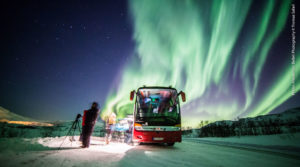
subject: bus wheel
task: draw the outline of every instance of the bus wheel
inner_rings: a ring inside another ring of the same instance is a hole
[[[132,145],[135,146],[141,145],[141,143],[137,142],[132,142]]]
[[[167,143],[168,146],[174,146],[175,143]]]

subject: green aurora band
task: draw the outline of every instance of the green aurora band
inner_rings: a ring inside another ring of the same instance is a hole
[[[133,102],[129,100],[129,94],[131,90],[135,90],[142,85],[155,86],[167,86],[171,85],[179,90],[185,91],[187,96],[187,103],[181,103],[183,120],[183,126],[196,126],[199,120],[233,119],[239,116],[256,116],[268,113],[291,97],[292,68],[288,52],[286,63],[280,68],[279,77],[272,78],[271,86],[265,88],[263,94],[258,94],[258,89],[260,85],[262,71],[271,48],[285,26],[289,13],[291,2],[287,0],[281,1],[270,0],[262,2],[262,8],[254,22],[240,41],[239,38],[252,4],[251,0],[222,0],[204,1],[179,0],[175,1],[169,0],[133,0],[128,2],[134,25],[134,39],[136,43],[136,50],[129,63],[125,65],[118,85],[112,88],[106,102],[102,117],[114,110],[120,118],[133,113]],[[295,81],[295,93],[300,90],[300,82]],[[238,54],[233,54],[234,48],[244,46]],[[296,75],[300,73],[299,65],[295,70]],[[300,64],[300,59],[296,59],[296,64]]]

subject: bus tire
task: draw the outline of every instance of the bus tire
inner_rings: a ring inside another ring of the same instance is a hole
[[[174,146],[175,143],[167,143],[168,146]]]

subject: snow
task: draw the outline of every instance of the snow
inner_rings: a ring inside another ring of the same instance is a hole
[[[81,149],[78,141],[71,143],[68,137],[49,137],[45,138],[0,138],[0,160],[1,166],[50,166],[114,166],[142,167],[159,166],[185,166],[206,167],[213,166],[232,167],[237,166],[250,167],[250,166],[263,167],[300,166],[300,158],[292,156],[283,156],[279,154],[267,152],[251,150],[246,150],[202,143],[184,141],[181,143],[176,143],[174,147],[159,145],[146,145],[132,146],[122,143],[113,142],[108,145],[104,145],[104,139],[99,137],[93,137],[90,148]],[[59,147],[65,138],[66,139],[60,150]]]
[[[262,146],[280,146],[299,147],[300,149],[300,133],[296,133],[294,134],[282,134],[270,135],[250,136],[246,136],[236,137],[238,136],[230,137],[214,137],[194,138],[190,138],[204,141],[225,142],[242,144],[264,145]]]
[[[4,138],[0,139],[0,162],[7,164],[7,166],[18,166],[17,164],[19,163],[30,166],[37,161],[39,161],[39,157],[47,157],[47,161],[51,161],[48,165],[43,164],[43,166],[61,166],[59,165],[68,166],[73,166],[73,161],[76,163],[85,163],[92,160],[94,165],[101,164],[101,162],[105,162],[106,166],[113,162],[116,162],[122,158],[128,150],[134,147],[123,143],[113,143],[106,145],[103,138],[96,137],[92,137],[91,144],[89,148],[80,148],[81,144],[78,140],[80,136],[75,136],[75,141],[71,142],[68,137],[60,137],[34,138]],[[10,157],[15,157],[15,161],[10,161]],[[27,164],[27,159],[35,159]],[[35,166],[40,166],[42,162],[40,162]]]
[[[111,144],[107,145],[105,143],[104,138],[96,137],[92,137],[92,139],[90,145],[90,147],[86,150],[98,152],[115,153],[124,153],[130,149],[132,148],[132,146],[122,143],[118,143],[112,142]],[[50,138],[52,137],[44,138],[37,138],[33,140],[31,140],[46,147],[53,148],[59,148],[61,145],[63,149],[64,148],[78,148],[81,146],[81,142],[78,141],[79,137],[80,136],[76,136],[74,137],[76,141],[71,142],[70,139],[70,137],[62,137]]]
[[[300,133],[289,133],[273,135],[227,137],[183,138],[183,143],[176,143],[174,147],[159,145],[143,145],[133,146],[122,143],[112,142],[108,145],[105,144],[103,136],[103,122],[98,122],[92,137],[90,148],[80,148],[81,143],[78,140],[79,130],[76,130],[75,142],[71,142],[69,137],[65,137],[71,126],[74,121],[61,121],[59,122],[53,122],[54,126],[47,127],[45,126],[34,126],[0,123],[0,162],[1,166],[27,166],[31,167],[40,166],[46,167],[57,166],[91,166],[120,167],[127,166],[131,167],[172,166],[170,167],[183,166],[207,167],[214,166],[231,167],[238,166],[249,167],[253,166],[258,167],[266,167],[270,166],[275,167],[279,167],[283,166],[287,167],[300,166],[300,157],[299,153],[300,145]],[[289,154],[285,152],[264,151],[264,146],[284,147],[299,150],[294,154]],[[262,148],[261,150],[253,149],[242,149],[241,144],[252,144]],[[199,136],[198,131],[193,131],[192,136]],[[236,147],[226,147],[225,143],[229,143]],[[284,120],[292,120],[292,116]],[[8,111],[3,112],[9,115]]]

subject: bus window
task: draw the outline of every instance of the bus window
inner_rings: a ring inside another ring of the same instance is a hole
[[[179,121],[180,123],[180,113],[178,109],[177,93],[176,90],[170,89],[148,89],[146,90],[141,90],[137,94],[137,113],[136,117],[137,121],[144,122],[150,122],[156,124],[154,123],[161,122],[158,124],[173,125],[178,124]]]

